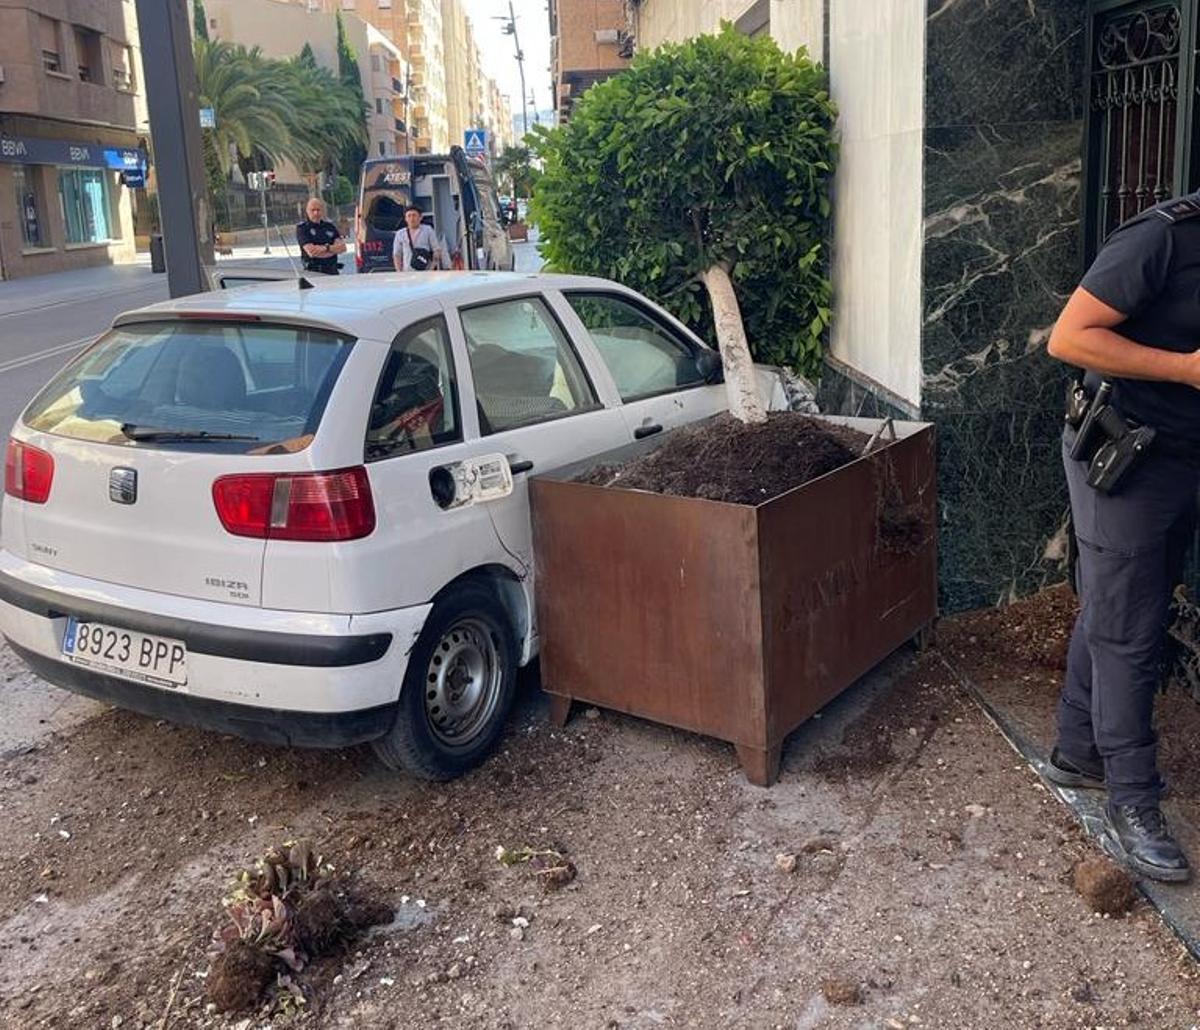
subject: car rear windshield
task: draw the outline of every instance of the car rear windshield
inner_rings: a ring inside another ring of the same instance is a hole
[[[67,437],[119,444],[264,454],[297,451],[307,447],[316,432],[329,395],[354,340],[329,331],[294,326],[248,322],[170,321],[134,324],[113,329],[55,377],[26,410],[23,420],[30,428]]]

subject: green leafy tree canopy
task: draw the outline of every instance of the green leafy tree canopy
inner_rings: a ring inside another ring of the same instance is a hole
[[[533,217],[542,232],[542,253],[556,270],[612,277],[652,297],[709,339],[715,326],[730,371],[724,331],[740,317],[755,358],[812,373],[818,368],[830,312],[829,253],[830,183],[837,151],[833,131],[836,114],[824,70],[802,51],[786,55],[770,37],[747,38],[726,23],[719,34],[699,37],[635,57],[628,69],[590,88],[575,105],[569,122],[549,130],[539,126],[527,137],[544,166],[533,199]],[[729,289],[713,291],[713,275],[733,287],[736,303],[729,303]]]
[[[341,83],[356,94],[360,111],[360,116],[365,128],[366,106],[361,75],[355,52],[349,42],[340,10],[336,14],[336,48],[338,64],[338,77]],[[365,136],[362,144],[348,144],[343,149],[340,161],[342,167],[357,170],[365,159],[367,151]]]

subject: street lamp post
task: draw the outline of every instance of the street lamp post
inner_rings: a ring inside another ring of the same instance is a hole
[[[509,0],[509,15],[507,19],[501,17],[497,20],[503,21],[502,32],[513,36],[521,84],[522,112],[523,138],[528,132],[528,117],[526,103],[526,95],[524,71],[523,66],[524,56],[520,46],[512,0]]]

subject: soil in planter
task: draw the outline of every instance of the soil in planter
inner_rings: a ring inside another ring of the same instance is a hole
[[[861,432],[798,414],[779,412],[771,413],[766,423],[745,424],[726,414],[699,425],[674,430],[661,447],[622,466],[600,465],[581,477],[581,482],[756,506],[857,459],[870,438]]]

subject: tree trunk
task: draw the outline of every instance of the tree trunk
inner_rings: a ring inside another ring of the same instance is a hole
[[[736,295],[727,269],[721,265],[714,265],[704,272],[702,278],[711,300],[717,339],[722,359],[730,413],[745,424],[766,422],[767,414],[758,390],[755,372]]]

